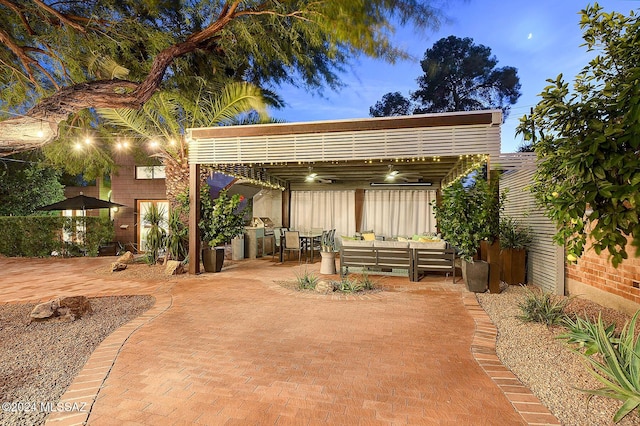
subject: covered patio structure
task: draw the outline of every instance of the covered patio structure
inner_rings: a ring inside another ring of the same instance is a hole
[[[270,208],[278,204],[277,222],[284,227],[299,226],[314,213],[300,209],[304,201],[320,193],[332,193],[331,200],[323,203],[339,206],[326,211],[322,220],[341,220],[336,227],[343,233],[359,232],[375,223],[385,227],[379,217],[398,216],[398,212],[377,212],[370,206],[402,202],[386,198],[373,199],[377,195],[388,195],[392,191],[401,194],[413,191],[430,192],[423,201],[425,213],[414,220],[411,226],[425,230],[436,230],[429,203],[438,196],[441,188],[468,174],[471,170],[485,163],[490,170],[500,155],[500,128],[503,113],[499,110],[480,111],[296,123],[217,127],[188,129],[190,176],[190,274],[199,273],[200,239],[198,232],[199,194],[201,167],[236,176],[249,183],[267,188],[276,193],[278,202],[269,203]],[[383,232],[397,235],[407,230],[388,226]]]

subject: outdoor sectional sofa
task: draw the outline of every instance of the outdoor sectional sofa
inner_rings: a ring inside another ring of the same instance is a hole
[[[424,242],[410,241],[383,241],[343,240],[340,252],[340,273],[343,277],[348,271],[348,267],[359,267],[370,272],[387,269],[406,269],[410,281],[418,281],[426,272],[440,272],[451,273],[455,283],[455,250],[448,247],[445,241]]]

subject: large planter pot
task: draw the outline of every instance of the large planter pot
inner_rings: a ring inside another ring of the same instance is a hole
[[[525,264],[526,254],[525,249],[503,249],[501,253],[502,267],[502,281],[512,285],[525,284],[526,262]]]
[[[207,246],[202,249],[202,258],[205,272],[220,272],[224,263],[225,247],[218,247],[212,248]]]
[[[236,237],[231,240],[232,252],[232,260],[243,260],[244,258],[244,251],[245,253],[244,247],[245,241],[244,243],[244,238],[245,237],[241,236],[240,237]]]
[[[336,274],[335,255],[337,254],[334,252],[328,252],[320,251],[322,257],[320,269],[320,273],[329,275]]]
[[[468,290],[472,292],[483,293],[488,289],[489,271],[489,264],[484,261],[478,261],[472,262],[462,261],[462,271],[463,279]]]

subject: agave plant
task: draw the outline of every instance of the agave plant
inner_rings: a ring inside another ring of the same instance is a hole
[[[573,323],[575,328],[563,336],[568,342],[579,343],[578,347],[573,349],[586,360],[589,366],[588,372],[604,386],[598,389],[583,389],[584,392],[594,395],[617,399],[623,401],[622,405],[613,417],[613,421],[617,423],[634,410],[640,411],[640,337],[635,337],[636,324],[640,311],[638,311],[629,323],[625,324],[619,336],[615,336],[611,325],[606,327],[600,315],[595,325],[588,320]],[[586,351],[582,352],[581,347],[587,347]],[[594,357],[595,353],[600,355]]]

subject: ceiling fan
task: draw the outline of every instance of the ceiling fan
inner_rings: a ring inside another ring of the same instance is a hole
[[[388,170],[384,178],[385,182],[391,183],[396,182],[422,182],[422,177],[420,174],[408,172],[402,172],[395,168],[393,164],[388,165]]]
[[[336,176],[329,175],[325,176],[320,176],[318,173],[314,172],[312,166],[308,167],[308,173],[306,177],[305,178],[305,182],[314,183],[329,184],[333,183]]]

